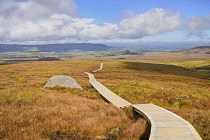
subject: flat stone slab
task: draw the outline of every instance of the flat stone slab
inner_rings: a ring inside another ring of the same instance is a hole
[[[61,87],[74,88],[83,89],[76,81],[75,79],[69,76],[63,75],[56,75],[52,77],[51,77],[47,83],[45,84],[44,88],[52,87],[61,86]]]

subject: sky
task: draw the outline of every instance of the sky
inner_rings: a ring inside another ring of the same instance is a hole
[[[154,41],[161,42],[198,42],[203,41],[210,42],[210,0],[0,0],[0,43],[31,44],[69,43],[81,42],[88,43],[109,43],[114,42],[118,43],[141,42],[150,42]]]

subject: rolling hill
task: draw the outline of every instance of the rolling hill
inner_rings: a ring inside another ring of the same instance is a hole
[[[182,52],[186,54],[194,54],[199,53],[210,54],[210,46],[199,46],[191,48],[190,48],[178,51],[175,52]]]
[[[86,51],[105,51],[111,48],[111,47],[108,46],[103,44],[99,44],[83,43],[70,43],[66,44],[54,44],[36,45],[27,45],[9,44],[0,44],[0,52],[34,52],[50,52],[63,53],[68,52],[73,50]]]

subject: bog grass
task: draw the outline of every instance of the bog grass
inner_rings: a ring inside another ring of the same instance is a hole
[[[98,68],[100,62],[67,61],[56,61],[54,62],[36,62],[16,64],[6,65],[0,65],[0,73],[1,77],[0,86],[0,139],[35,139],[33,140],[42,139],[96,139],[97,136],[105,135],[117,138],[119,134],[114,135],[109,133],[117,128],[121,130],[121,132],[129,126],[133,123],[132,119],[133,119],[132,113],[127,113],[122,110],[115,107],[111,104],[106,103],[91,85],[88,80],[88,76],[83,72],[87,71],[91,71]],[[65,88],[61,87],[49,88],[43,88],[44,84],[49,80],[49,78],[55,75],[63,75],[63,74],[71,76],[76,79],[79,84],[83,87],[83,90]],[[146,126],[146,121],[141,119],[142,125],[137,126],[142,131],[134,132],[136,137],[140,137],[144,133],[144,129]]]
[[[99,68],[101,62],[89,61],[55,61],[53,62],[36,62],[6,65],[0,65],[0,139],[90,139],[94,139],[98,136],[103,135],[109,136],[112,131],[118,128],[122,131],[113,137],[116,139],[138,139],[143,136],[147,124],[145,120],[141,119],[134,122],[132,113],[130,109],[121,110],[110,104],[106,103],[91,85],[88,80],[88,76],[84,74],[85,71],[89,72]],[[210,88],[209,73],[195,70],[188,67],[165,64],[137,63],[138,62],[104,62],[104,69],[94,74],[95,78],[115,93],[133,104],[146,103],[153,103],[172,111],[189,121],[197,130],[203,139],[210,139],[210,122],[209,118],[210,112]],[[76,79],[79,84],[85,89],[83,90],[71,89],[59,87],[43,89],[43,87],[50,77],[56,75],[69,75]]]

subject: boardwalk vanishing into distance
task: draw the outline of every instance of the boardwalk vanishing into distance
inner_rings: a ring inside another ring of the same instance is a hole
[[[115,105],[116,107],[121,108],[127,107],[131,106],[131,103],[128,102],[117,95],[111,91],[99,82],[94,78],[93,74],[86,72],[85,72],[89,77],[89,81],[96,90],[109,102]]]
[[[160,107],[153,104],[137,104],[133,105],[120,97],[111,91],[95,79],[93,74],[86,72],[85,72],[89,77],[89,81],[96,90],[108,101],[116,106],[116,107],[121,108],[132,106],[136,112],[140,114],[150,123],[151,127],[150,135],[149,140],[202,140],[202,139],[195,129],[190,123],[179,116],[165,109]],[[102,65],[104,64],[101,64],[101,68],[92,72],[95,72],[99,70],[102,70]]]
[[[91,72],[96,72],[102,70],[103,66],[103,63],[101,63],[100,66],[100,68],[96,70],[95,70]]]

